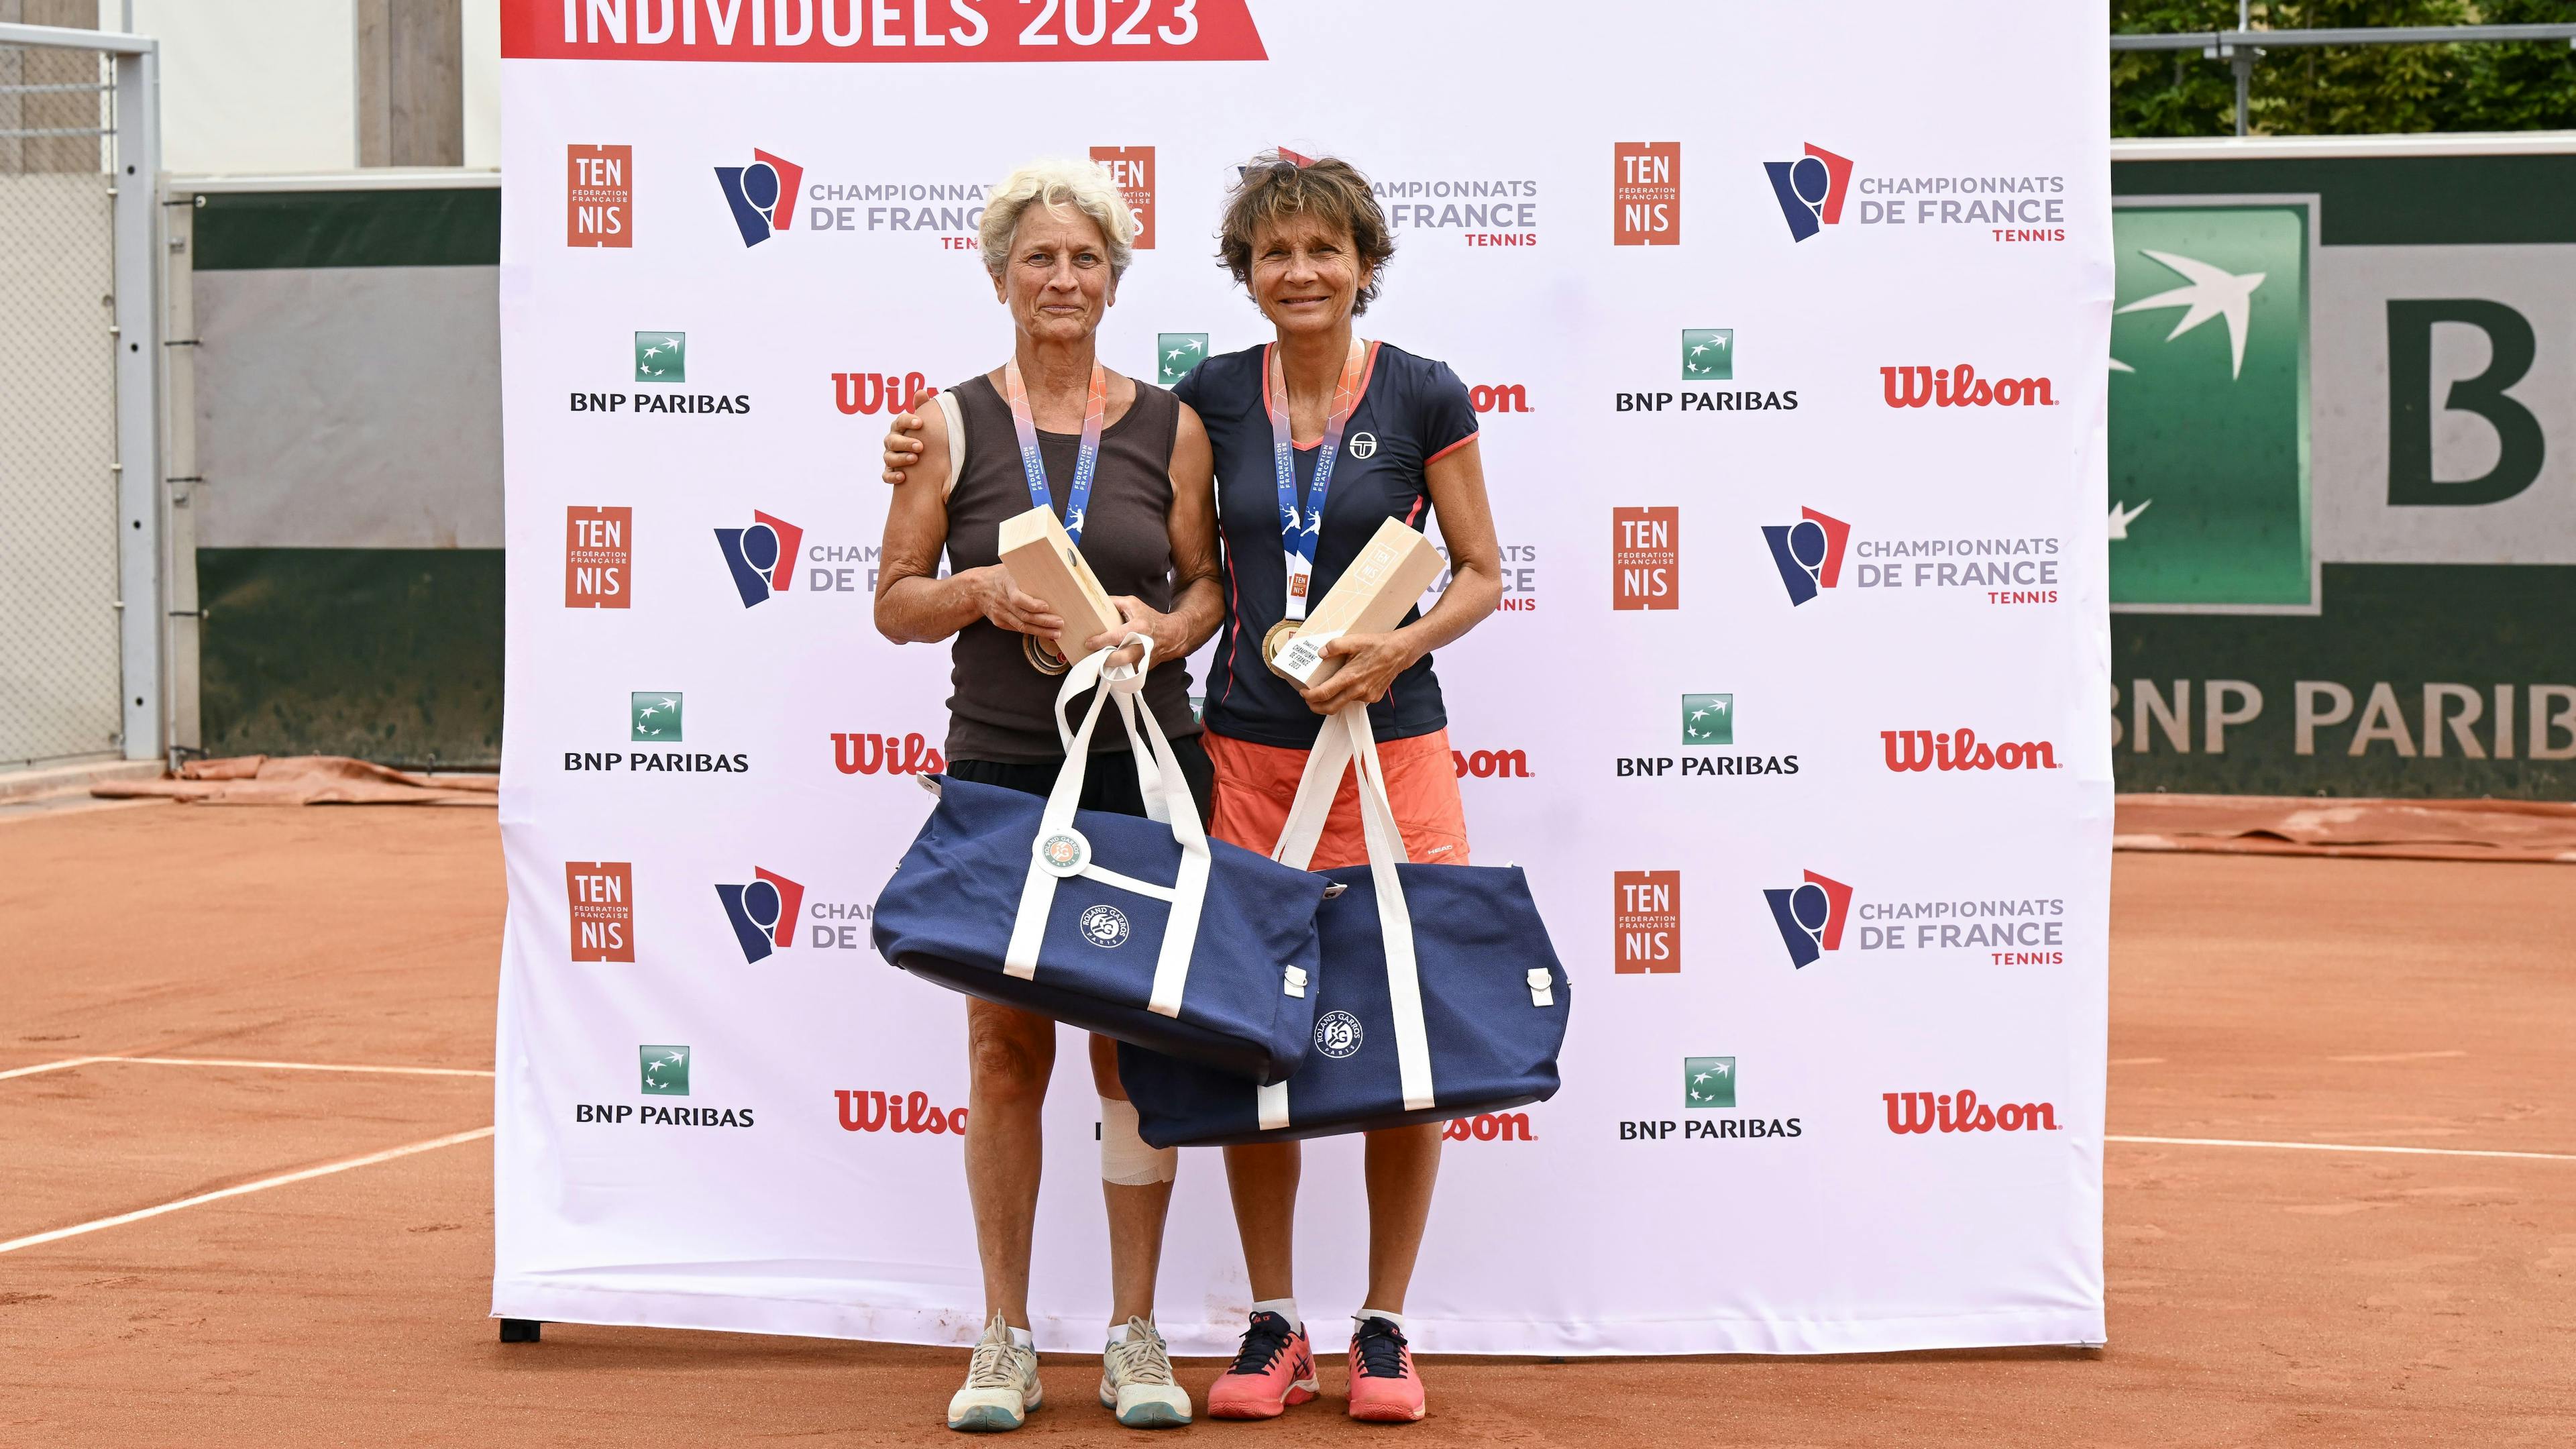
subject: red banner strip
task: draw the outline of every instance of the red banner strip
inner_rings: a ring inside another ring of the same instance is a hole
[[[837,63],[1180,61],[1267,60],[1246,0],[503,0],[501,39],[504,58]]]

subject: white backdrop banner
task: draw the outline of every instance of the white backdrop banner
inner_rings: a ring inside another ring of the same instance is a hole
[[[967,1097],[962,998],[893,970],[869,948],[868,907],[932,805],[910,776],[941,767],[947,650],[889,645],[870,626],[885,495],[874,458],[895,399],[999,365],[1012,340],[972,237],[988,186],[1035,155],[1102,157],[1141,211],[1146,239],[1100,334],[1104,361],[1150,382],[1267,333],[1214,259],[1213,225],[1237,165],[1269,146],[1348,157],[1375,180],[1400,246],[1362,331],[1450,363],[1473,390],[1510,588],[1501,611],[1439,660],[1478,858],[1524,864],[1576,988],[1559,1096],[1527,1110],[1454,1122],[1408,1319],[1426,1352],[1823,1352],[2103,1340],[2100,1216],[2110,818],[2104,432],[2111,256],[2102,4],[1656,4],[1606,0],[506,0],[502,283],[509,592],[504,827],[511,905],[499,1014],[496,1314],[959,1344],[975,1335],[981,1291],[959,1152]],[[1054,1078],[1033,1297],[1042,1346],[1095,1350],[1109,1302],[1092,1087],[1070,1031]],[[1230,1351],[1249,1299],[1216,1152],[1184,1153],[1160,1311],[1176,1352]],[[1297,1251],[1302,1304],[1319,1324],[1360,1306],[1367,1227],[1353,1139],[1310,1144]]]

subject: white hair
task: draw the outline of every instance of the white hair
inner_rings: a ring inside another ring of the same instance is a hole
[[[1020,214],[1031,204],[1047,206],[1070,204],[1097,223],[1105,239],[1114,283],[1131,263],[1135,219],[1120,190],[1102,166],[1090,160],[1044,159],[1025,164],[1012,171],[989,196],[980,225],[981,250],[988,273],[999,278],[1007,267]]]

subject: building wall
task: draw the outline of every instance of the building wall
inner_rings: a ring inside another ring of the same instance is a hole
[[[164,165],[177,175],[262,174],[341,170],[358,164],[355,0],[97,0],[100,28],[131,31],[161,40]],[[498,165],[499,0],[463,0],[464,164],[473,169]]]

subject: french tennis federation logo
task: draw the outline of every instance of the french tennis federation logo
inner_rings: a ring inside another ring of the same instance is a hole
[[[565,868],[570,929],[570,960],[629,963],[635,962],[634,907],[631,862],[567,862]]]
[[[1762,163],[1794,241],[1801,242],[1819,233],[1822,226],[1839,224],[1854,164],[1849,160],[1809,143],[1799,159]]]
[[[1314,1037],[1315,1048],[1328,1057],[1345,1060],[1361,1049],[1364,1035],[1361,1022],[1349,1012],[1336,1010],[1325,1013],[1317,1019]]]
[[[718,183],[746,247],[757,245],[790,228],[801,189],[802,167],[755,147],[753,164],[746,167],[714,167]]]
[[[1813,509],[1802,509],[1800,522],[1790,525],[1765,525],[1760,528],[1794,607],[1816,598],[1820,589],[1837,587],[1851,526]]]
[[[1091,944],[1105,949],[1121,946],[1130,938],[1130,923],[1124,912],[1109,904],[1095,904],[1085,909],[1078,919],[1078,927],[1084,939]]]
[[[1818,960],[1824,951],[1839,950],[1853,892],[1853,888],[1812,871],[1805,871],[1802,884],[1786,889],[1765,889],[1763,893],[1794,967],[1801,968]]]
[[[1680,971],[1681,887],[1679,870],[1614,871],[1614,972],[1618,974],[1672,973]]]
[[[1155,148],[1151,146],[1091,146],[1089,150],[1090,159],[1099,164],[1107,171],[1133,216],[1135,229],[1131,245],[1136,250],[1154,249],[1155,225]]]
[[[631,602],[629,588],[632,570],[632,507],[576,506],[566,508],[565,601],[566,608],[628,608]]]
[[[764,960],[776,948],[791,947],[805,887],[781,875],[755,866],[753,882],[746,884],[717,884],[715,890],[748,964]]]
[[[788,590],[793,580],[793,562],[802,538],[801,528],[755,509],[753,526],[743,529],[718,529],[714,531],[729,572],[746,609]]]
[[[574,145],[567,146],[566,228],[567,246],[631,248],[633,240],[633,174],[631,145]]]
[[[1645,143],[1614,143],[1614,244],[1622,246],[1678,245],[1681,239],[1681,151],[1679,142]]]
[[[1679,608],[1678,586],[1680,569],[1679,508],[1675,506],[1656,507],[1613,507],[1613,610],[1671,610]]]

